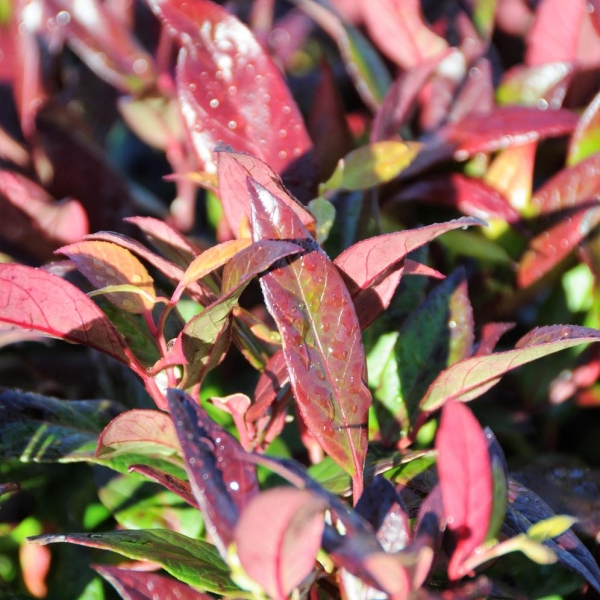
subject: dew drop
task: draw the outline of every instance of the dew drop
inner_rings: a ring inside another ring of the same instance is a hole
[[[219,80],[223,79],[223,72],[221,70],[217,70],[215,73],[215,77],[218,81]]]
[[[138,59],[133,62],[133,70],[137,75],[141,75],[147,71],[148,69],[148,64],[146,60],[141,58]]]
[[[281,159],[285,159],[287,156],[287,152],[285,150],[281,150],[280,152],[279,150],[278,157]]]
[[[326,378],[325,373],[322,371],[318,369],[316,372],[316,375],[319,380],[324,381]]]
[[[206,473],[202,475],[202,479],[204,480],[208,480],[209,479],[209,475],[210,474]]]
[[[56,21],[59,26],[65,26],[70,23],[71,17],[71,16],[69,12],[65,11],[60,11],[56,16]]]
[[[266,93],[265,92],[262,96],[262,100],[266,103],[268,103],[270,100],[271,99],[270,94]]]
[[[192,83],[191,82],[188,86],[188,88],[190,92],[194,92],[195,91],[197,87],[196,84]]]
[[[230,489],[234,491],[238,491],[240,488],[239,482],[233,481],[229,484]]]
[[[135,274],[131,277],[131,281],[134,283],[140,283],[142,282],[142,278],[139,274]]]
[[[219,100],[215,99],[211,99],[209,103],[209,104],[211,108],[216,108],[218,107],[220,103]]]
[[[234,96],[237,92],[237,87],[233,85],[228,87],[228,92],[230,96]]]
[[[230,120],[228,123],[228,128],[232,130],[236,129],[237,127],[237,122],[233,120]]]
[[[285,114],[290,114],[291,110],[290,106],[286,105],[285,104],[282,108],[282,112]]]
[[[456,321],[452,320],[448,322],[448,326],[451,330],[452,329],[456,328],[457,324]]]
[[[252,63],[248,63],[246,66],[246,69],[248,73],[252,73],[255,71],[255,67]]]
[[[259,83],[262,82],[263,78],[263,76],[259,74],[258,73],[255,77],[255,82]]]
[[[280,129],[278,133],[279,137],[283,138],[287,137],[288,133],[287,130],[282,128],[283,129]]]
[[[301,149],[298,147],[293,150],[293,155],[296,157],[300,156],[302,153]]]
[[[189,459],[189,463],[190,465],[194,465],[196,461],[197,460],[193,457]]]

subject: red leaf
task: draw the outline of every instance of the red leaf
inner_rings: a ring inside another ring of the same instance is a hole
[[[480,336],[479,344],[478,344],[473,356],[477,356],[490,355],[493,351],[497,343],[502,335],[515,327],[515,323],[488,323],[483,326]]]
[[[456,580],[466,574],[462,565],[472,552],[485,540],[489,525],[492,510],[493,496],[491,465],[484,432],[468,407],[463,404],[455,402],[447,402],[443,409],[439,428],[436,436],[435,447],[438,453],[438,470],[442,496],[448,527],[455,537],[456,545],[448,566],[448,575],[451,580]]]
[[[441,141],[454,145],[454,155],[456,160],[464,160],[476,153],[481,152],[489,153],[508,147],[550,137],[556,137],[570,133],[576,125],[577,119],[575,114],[566,110],[539,110],[535,108],[515,106],[497,108],[489,114],[472,116],[458,123],[447,125],[440,130],[437,135]]]
[[[138,226],[145,235],[148,240],[163,254],[170,260],[185,269],[198,255],[201,252],[184,236],[165,222],[151,217],[129,217],[124,220]]]
[[[48,9],[54,12],[54,16],[46,20],[49,33],[56,36],[56,28],[66,37],[73,49],[88,66],[99,76],[124,91],[134,91],[145,85],[151,84],[155,77],[152,59],[130,33],[118,17],[112,14],[104,4],[95,0],[89,0],[84,6],[73,0],[47,0]]]
[[[127,350],[124,342],[117,331],[97,305],[76,287],[64,280],[41,270],[15,264],[0,264],[0,322],[35,331],[70,342],[88,346],[111,356],[137,370],[135,361]]]
[[[598,222],[600,218],[597,197],[600,192],[600,154],[596,153],[583,161],[570,168],[562,170],[545,184],[535,195],[532,201],[542,215],[560,214],[564,210],[561,221],[532,240],[522,258],[517,280],[520,287],[527,287],[540,278],[561,261],[576,245],[582,241]]]
[[[335,259],[334,264],[340,270],[353,299],[361,328],[365,329],[384,309],[388,307],[405,268],[404,260],[409,253],[448,231],[473,225],[484,225],[479,219],[465,217],[445,223],[373,237],[357,243],[346,250]]]
[[[223,205],[223,210],[231,230],[235,237],[239,237],[244,230],[248,230],[251,216],[250,199],[246,182],[248,175],[262,185],[288,205],[296,214],[308,230],[314,231],[316,225],[313,215],[285,190],[280,179],[270,166],[261,160],[248,154],[221,149],[217,153],[217,168],[219,184],[219,196]]]
[[[19,174],[7,171],[0,171],[0,210],[2,217],[0,224],[0,233],[5,240],[17,245],[30,254],[41,260],[48,259],[58,246],[80,240],[88,231],[87,216],[79,201],[68,199],[56,202],[38,185]]]
[[[183,44],[178,63],[177,82],[182,111],[198,159],[204,169],[214,172],[217,168],[212,152],[219,141],[263,159],[278,173],[304,177],[304,181],[294,181],[304,190],[310,189],[314,175],[310,162],[311,143],[303,123],[301,115],[278,68],[245,25],[217,4],[204,0],[189,2],[181,0],[150,0],[151,7]],[[308,173],[301,173],[301,167],[308,167]]]
[[[570,140],[568,154],[567,163],[572,166],[596,152],[600,149],[600,94],[597,94],[585,110],[580,119]]]
[[[444,52],[448,46],[447,42],[432,31],[424,22],[421,12],[421,6],[419,0],[381,0],[377,2],[362,2],[362,11],[364,20],[371,37],[387,57],[403,69],[408,69],[420,65],[426,60]],[[401,44],[397,40],[404,40]]]
[[[405,187],[398,194],[393,197],[393,201],[403,201],[412,200],[435,203],[456,208],[464,214],[484,219],[500,219],[515,223],[520,217],[519,213],[511,206],[503,195],[478,179],[466,177],[460,174],[432,176]]]
[[[258,420],[276,400],[284,404],[291,396],[287,366],[283,351],[279,351],[271,357],[259,379],[254,394],[254,401],[246,415],[246,419],[251,422]]]
[[[430,412],[440,407],[449,399],[459,400],[466,402],[479,396],[496,384],[505,373],[529,362],[567,348],[584,343],[600,341],[600,331],[584,327],[555,325],[535,329],[522,339],[513,350],[465,359],[444,370],[431,385],[421,401],[421,411]]]
[[[280,487],[262,493],[253,500],[242,514],[235,532],[235,540],[239,559],[246,573],[258,583],[270,597],[276,600],[285,600],[291,592],[313,569],[317,552],[320,548],[324,525],[324,514],[327,504],[325,499],[309,491]]]
[[[189,483],[170,474],[159,470],[153,467],[146,465],[132,465],[127,469],[131,472],[139,473],[160,484],[180,497],[190,505],[196,508],[200,508],[191,491],[191,487]]]
[[[535,21],[526,39],[527,47],[525,62],[529,65],[540,65],[557,61],[577,62],[589,68],[597,66],[600,60],[600,41],[587,15],[586,2],[578,1],[571,3],[565,3],[560,0],[543,0],[537,7]]]
[[[185,583],[152,572],[136,571],[113,567],[96,565],[92,567],[113,586],[124,600],[211,600],[212,596],[195,590]]]
[[[252,219],[254,240],[275,239],[292,240],[305,248],[305,253],[298,257],[284,259],[279,267],[273,269],[260,279],[266,304],[277,324],[282,336],[283,348],[293,390],[302,417],[311,432],[326,452],[354,477],[355,491],[360,494],[367,445],[367,415],[371,397],[365,383],[366,365],[359,324],[349,293],[339,273],[290,208],[259,184],[250,179],[253,214]]]

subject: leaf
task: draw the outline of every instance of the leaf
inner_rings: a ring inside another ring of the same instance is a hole
[[[109,10],[107,6],[95,0],[83,7],[74,0],[49,0],[48,8],[55,11],[52,21],[55,27],[60,28],[72,48],[87,65],[98,76],[119,89],[131,92],[142,88],[151,84],[156,76],[152,59],[132,35],[121,20]],[[90,13],[94,18],[90,20]]]
[[[422,304],[411,313],[402,327],[394,352],[398,367],[400,388],[397,392],[407,407],[410,417],[413,418],[419,401],[431,383],[443,369],[471,355],[473,340],[473,312],[468,295],[465,271],[460,268],[433,290]]]
[[[600,169],[600,154],[596,154],[570,168],[562,170],[535,193],[532,204],[543,215],[554,215],[561,220],[532,240],[522,257],[517,277],[519,287],[527,287],[547,273],[571,252],[573,248],[585,238],[595,226],[600,218],[597,198],[600,188],[596,174]]]
[[[556,515],[544,501],[532,491],[511,478],[509,482],[509,504],[502,532],[510,536],[527,532],[533,524]],[[600,569],[594,558],[584,545],[570,529],[555,538],[547,540],[543,543],[555,553],[559,564],[579,574],[598,591],[600,591]]]
[[[407,511],[404,503],[391,482],[379,475],[368,485],[356,505],[354,509],[371,524],[384,551],[388,553],[398,552],[406,548],[410,541],[410,529]]]
[[[98,439],[96,454],[98,458],[110,458],[122,454],[129,454],[139,452],[143,454],[149,452],[151,446],[154,454],[175,458],[178,463],[177,456],[181,454],[181,450],[172,421],[166,413],[154,410],[133,409],[122,413],[112,420],[102,432]]]
[[[251,502],[242,514],[235,532],[235,540],[238,557],[246,573],[260,585],[270,597],[276,600],[285,600],[292,591],[313,570],[317,552],[320,548],[324,525],[324,514],[327,504],[324,499],[309,491],[278,487],[261,493]]]
[[[322,191],[332,189],[359,190],[367,189],[387,182],[395,178],[409,165],[419,152],[421,145],[413,142],[406,143],[397,141],[381,141],[361,147],[353,151],[340,160],[336,169],[329,180],[320,187]]]
[[[600,150],[600,94],[598,94],[587,107],[581,116],[570,140],[567,159],[567,165],[573,166]]]
[[[186,268],[194,259],[199,254],[199,250],[184,236],[178,231],[163,221],[150,217],[138,217],[128,217],[124,221],[135,224],[144,234],[149,241],[167,258],[182,268]]]
[[[71,284],[58,277],[41,270],[15,264],[0,264],[0,322],[39,332],[69,342],[85,345],[111,356],[135,369],[136,365],[118,332],[98,307],[82,292]]]
[[[94,458],[94,450],[98,436],[106,424],[123,409],[120,405],[106,400],[66,401],[30,393],[8,390],[0,390],[0,453],[4,460],[18,459],[24,462],[70,462],[90,460]]]
[[[358,320],[352,306],[350,295],[337,270],[304,228],[293,212],[259,183],[249,180],[253,211],[252,220],[254,239],[289,239],[305,248],[305,253],[293,259],[287,258],[260,279],[267,307],[273,316],[282,335],[283,349],[293,390],[302,418],[313,435],[326,452],[352,475],[355,482],[361,482],[367,446],[366,420],[371,398],[364,382],[366,368]]]
[[[15,244],[29,255],[41,260],[47,260],[58,246],[77,241],[88,232],[88,222],[86,212],[77,200],[69,199],[54,201],[47,192],[33,182],[18,173],[0,170],[0,208],[3,216],[0,226],[0,233],[5,241]]]
[[[525,107],[500,107],[487,114],[479,115],[470,115],[468,119],[444,126],[437,134],[439,141],[453,145],[455,159],[461,161],[479,152],[490,153],[509,147],[542,139],[569,134],[576,127],[577,119],[575,114],[566,110],[541,110]]]
[[[195,281],[201,279],[226,263],[236,254],[251,244],[251,240],[247,239],[225,241],[209,248],[194,259],[186,270],[183,277],[172,296],[171,302],[176,303],[179,299],[185,288]]]
[[[123,310],[137,314],[145,313],[151,311],[154,305],[155,293],[153,281],[145,268],[140,261],[127,250],[117,245],[98,241],[83,241],[60,248],[57,252],[68,256],[73,262],[77,268],[90,282],[96,288],[129,284],[140,288],[145,294],[137,294],[128,292],[118,293],[106,293],[107,298],[117,306]]]
[[[191,491],[191,487],[188,482],[167,473],[146,465],[131,465],[128,470],[131,472],[136,472],[158,483],[180,497],[192,507],[200,509]]]
[[[477,179],[466,177],[460,174],[452,174],[450,175],[435,175],[414,183],[403,188],[400,193],[393,196],[393,202],[414,200],[421,202],[428,202],[452,207],[457,209],[464,214],[486,220],[491,219],[499,219],[513,224],[520,219],[519,213],[510,205],[505,196],[488,185]]]
[[[482,429],[469,408],[463,404],[451,401],[446,403],[443,409],[439,428],[436,436],[435,447],[438,452],[438,471],[445,514],[449,529],[455,538],[456,544],[448,565],[448,575],[451,580],[459,579],[466,574],[463,563],[480,544],[484,542],[489,527],[493,501],[492,473],[486,439]]]
[[[572,527],[577,521],[577,519],[573,517],[565,515],[557,515],[541,521],[538,521],[527,530],[527,537],[535,541],[542,542],[555,537],[559,536]]]
[[[479,342],[473,354],[474,356],[491,355],[496,345],[503,334],[515,327],[515,323],[487,323],[482,328]]]
[[[503,450],[497,440],[490,428],[488,426],[484,429],[490,461],[492,477],[492,508],[486,540],[497,539],[505,518],[508,500],[507,494],[508,484],[508,468]]]
[[[179,600],[210,600],[212,596],[197,591],[184,583],[152,572],[137,571],[102,565],[96,565],[92,567],[111,584],[124,600]]]
[[[456,363],[445,370],[436,378],[421,401],[420,407],[423,412],[431,412],[442,406],[449,398],[465,402],[476,398],[495,385],[506,372],[532,361],[567,348],[588,342],[600,341],[600,331],[583,327],[554,325],[535,329],[522,339],[514,350],[468,358]]]
[[[279,176],[263,161],[249,154],[241,152],[235,152],[223,147],[218,147],[216,153],[219,193],[226,219],[232,232],[235,237],[240,237],[242,230],[249,227],[251,216],[250,198],[246,182],[248,176],[253,178],[287,204],[296,214],[308,230],[314,230],[315,220],[312,214],[287,192]]]
[[[358,93],[365,104],[375,112],[379,106],[391,82],[387,68],[380,56],[358,29],[348,24],[341,19],[331,10],[312,0],[294,0],[295,4],[317,23],[324,31],[334,39],[338,46],[342,59]]]
[[[197,404],[187,395],[177,390],[169,390],[167,394],[169,408],[186,461],[186,469],[194,496],[199,505],[209,531],[220,553],[226,557],[228,545],[234,540],[234,532],[239,513],[258,492],[258,485],[254,467],[242,459],[245,454],[238,441],[224,429],[212,421],[204,409]]]
[[[172,531],[156,529],[158,530],[117,531],[98,533],[53,534],[37,536],[29,539],[31,542],[43,545],[54,543],[69,543],[116,552],[131,559],[148,561],[159,564],[168,572],[179,580],[201,590],[218,594],[237,595],[239,590],[231,580],[228,567],[221,558],[213,545],[203,541],[190,538]]]
[[[398,268],[409,253],[422,246],[448,231],[473,225],[483,225],[484,223],[477,219],[464,217],[459,219],[440,224],[377,236],[358,242],[343,252],[335,259],[334,264],[340,271],[353,298],[361,328],[365,329],[390,303],[402,275]]]
[[[180,104],[196,155],[203,169],[213,173],[217,168],[212,152],[218,141],[264,160],[278,173],[290,178],[299,189],[307,191],[311,188],[314,175],[310,157],[311,143],[303,123],[301,115],[278,68],[247,27],[223,8],[212,2],[201,0],[191,3],[180,0],[159,1],[151,0],[150,7],[184,45],[179,55],[176,78]]]

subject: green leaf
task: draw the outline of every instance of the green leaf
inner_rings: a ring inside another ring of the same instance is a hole
[[[52,534],[30,538],[31,542],[44,545],[54,543],[69,543],[112,551],[135,560],[145,560],[159,564],[168,572],[179,580],[189,584],[198,589],[219,594],[239,596],[240,591],[230,579],[229,569],[213,545],[200,540],[196,540],[168,530],[141,530],[137,531],[117,531],[100,533]]]
[[[575,524],[578,520],[574,517],[566,515],[557,515],[538,522],[533,525],[527,530],[526,534],[529,539],[540,542],[559,536]]]

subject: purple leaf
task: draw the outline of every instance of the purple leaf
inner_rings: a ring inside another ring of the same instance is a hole
[[[190,484],[186,481],[182,480],[175,476],[147,465],[131,465],[128,471],[139,473],[160,484],[177,495],[190,505],[196,508],[200,508],[192,493]]]
[[[171,578],[151,572],[129,570],[115,567],[95,565],[93,568],[113,586],[124,600],[212,600],[210,595],[197,591],[186,584]]]
[[[358,320],[354,311],[350,295],[338,271],[305,229],[293,211],[265,188],[249,179],[253,203],[253,236],[255,240],[268,239],[292,240],[305,248],[305,253],[298,257],[283,259],[279,266],[262,277],[261,284],[267,306],[276,321],[282,337],[283,347],[292,387],[302,418],[317,441],[335,461],[353,476],[356,491],[360,494],[367,443],[366,422],[371,398],[365,383],[366,367]]]
[[[430,412],[440,407],[450,398],[466,402],[479,396],[496,384],[506,372],[532,361],[555,352],[584,343],[600,341],[600,331],[584,327],[555,325],[536,329],[522,339],[514,350],[468,358],[454,364],[442,372],[431,385],[421,401],[421,411]]]
[[[126,347],[123,340],[117,331],[97,305],[82,292],[67,281],[38,269],[15,264],[0,264],[0,322],[35,331],[73,343],[82,344],[100,351],[136,369],[137,363]]]
[[[447,402],[443,409],[435,444],[438,455],[438,470],[441,490],[448,529],[452,532],[456,545],[448,566],[448,575],[451,580],[459,579],[466,574],[462,564],[480,544],[484,542],[488,531],[492,512],[493,498],[492,474],[486,438],[482,429],[470,410],[466,405],[455,402]]]
[[[240,562],[246,573],[259,584],[268,595],[275,600],[285,600],[291,592],[314,568],[316,555],[320,547],[325,523],[324,516],[327,503],[324,498],[309,491],[283,487],[279,487],[261,493],[249,504],[242,514],[235,532],[235,540],[237,552]]]
[[[527,531],[531,525],[556,515],[551,508],[538,496],[533,492],[510,477],[509,482],[509,501],[503,531],[506,535],[513,536]],[[556,554],[558,558],[558,563],[584,577],[596,590],[600,592],[600,568],[588,550],[571,530],[567,531],[553,539],[545,540],[544,544],[550,547]]]
[[[186,461],[186,468],[194,496],[202,512],[209,531],[222,555],[226,556],[228,545],[234,540],[234,532],[239,512],[259,491],[254,467],[242,458],[244,452],[237,440],[223,428],[212,421],[204,409],[197,404],[186,394],[178,390],[169,390],[167,394],[169,409]]]

